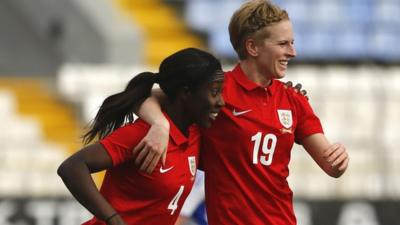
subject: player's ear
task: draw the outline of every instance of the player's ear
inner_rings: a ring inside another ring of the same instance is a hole
[[[254,56],[252,57],[258,56],[258,49],[256,43],[256,41],[252,38],[248,38],[249,39],[246,39],[245,43],[245,47],[247,52],[250,56]]]

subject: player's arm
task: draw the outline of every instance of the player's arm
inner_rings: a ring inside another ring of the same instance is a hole
[[[304,138],[301,143],[306,150],[320,167],[322,169],[329,175],[336,178],[340,177],[344,173],[347,168],[349,161],[349,157],[347,152],[345,146],[339,143],[330,144],[325,135],[321,133],[316,133],[318,134],[313,134]]]
[[[161,103],[167,100],[163,92],[159,89],[154,89],[150,97],[145,100],[138,110],[137,115],[151,126],[147,134],[133,150],[133,155],[139,154],[138,155],[135,161],[136,165],[140,165],[140,169],[145,171],[150,174],[154,169],[161,157],[163,165],[165,163],[166,157],[166,150],[168,145],[169,135],[169,123],[163,114],[161,110]]]
[[[74,197],[97,218],[101,219],[109,225],[125,225],[121,217],[117,214],[115,210],[99,192],[90,174],[110,168],[113,166],[111,158],[101,144],[97,143],[88,146],[82,149],[64,161],[59,167],[57,171],[58,174],[62,179],[64,183]]]

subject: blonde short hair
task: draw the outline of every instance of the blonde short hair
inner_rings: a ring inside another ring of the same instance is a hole
[[[250,0],[246,2],[232,15],[229,26],[229,30],[230,40],[233,47],[237,53],[240,59],[245,59],[247,55],[245,44],[246,39],[252,36],[256,32],[261,29],[272,24],[285,20],[290,20],[287,12],[279,7],[268,0]],[[266,38],[269,34],[266,34]]]

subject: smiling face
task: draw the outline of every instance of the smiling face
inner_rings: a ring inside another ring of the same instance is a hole
[[[206,128],[210,127],[213,120],[215,120],[219,112],[224,105],[225,104],[222,95],[223,82],[224,80],[222,71],[218,71],[216,75],[212,81],[206,82],[191,92],[191,96],[188,103],[186,105],[186,111],[190,116],[192,121],[202,127]]]
[[[256,32],[253,38],[249,38],[254,40],[254,52],[251,54],[254,58],[259,71],[266,75],[270,79],[278,79],[284,77],[287,69],[288,61],[292,58],[296,56],[296,52],[294,46],[294,40],[292,26],[291,22],[288,20],[283,20],[283,21],[267,26]]]

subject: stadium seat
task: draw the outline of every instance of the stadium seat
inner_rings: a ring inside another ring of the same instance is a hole
[[[315,171],[307,173],[303,173],[303,175],[297,175],[306,179],[303,179],[303,180],[305,188],[304,190],[305,192],[301,194],[303,196],[310,199],[329,199],[333,197],[337,194],[337,188],[338,186],[335,180],[328,176],[322,171],[318,167]]]
[[[396,0],[379,0],[381,1],[376,1],[373,8],[373,17],[376,23],[380,25],[385,25],[393,27],[397,27],[400,26],[400,19],[398,13],[399,15],[400,9],[400,2]]]
[[[341,178],[340,184],[340,188],[338,192],[338,195],[344,198],[350,199],[351,198],[365,198],[374,199],[381,198],[384,193],[384,189],[382,180],[382,176],[380,176],[379,172],[375,171],[370,171],[356,172],[349,170]]]
[[[211,24],[213,24],[214,18],[216,14],[217,7],[212,3],[216,1],[204,0],[192,0],[186,2],[185,7],[184,13],[185,19],[189,26],[194,29],[194,30],[203,32],[207,32]]]
[[[78,83],[83,72],[82,71],[79,66],[74,66],[67,64],[63,66],[62,66],[58,73],[56,83],[57,81],[57,89],[68,101],[75,102],[79,101],[80,92]]]
[[[361,99],[373,99],[379,96],[376,95],[381,91],[380,80],[383,78],[378,75],[383,72],[376,67],[366,66],[364,67],[360,67],[356,69],[352,70],[349,78],[351,82],[352,88],[350,95],[354,100]]]
[[[32,171],[28,173],[29,175],[29,179],[28,177],[26,181],[30,183],[26,189],[26,193],[30,196],[35,197],[54,196],[54,192],[53,190],[54,184],[53,180],[56,178],[58,183],[62,181],[57,177],[56,177],[56,173],[52,173],[40,171]]]
[[[319,83],[323,91],[318,95],[322,95],[325,98],[334,99],[338,101],[345,101],[351,94],[350,82],[352,82],[349,72],[348,67],[338,66],[330,66],[321,70],[320,77],[323,77],[324,82]]]
[[[331,26],[338,27],[341,25],[345,24],[345,13],[344,9],[345,7],[342,2],[343,1],[314,1],[314,4],[310,4],[305,6],[309,8],[310,8],[310,12],[312,16],[312,20],[314,23],[314,25],[317,25],[321,27],[327,27]]]
[[[302,42],[301,41],[302,47],[302,54],[299,55],[299,59],[304,58],[304,59],[321,60],[325,60],[329,59],[336,58],[337,53],[335,47],[335,30],[330,28],[326,26],[320,25],[322,26],[315,26],[306,33],[303,33]]]
[[[301,0],[295,1],[291,1],[285,0],[287,1],[282,1],[282,3],[274,2],[286,10],[287,10],[291,20],[295,23],[304,23],[304,24],[312,22],[312,16],[311,18],[312,13],[312,9],[307,5],[307,1]]]
[[[215,29],[211,32],[209,37],[208,44],[215,53],[217,57],[231,58],[235,58],[236,56],[236,52],[234,51],[232,46],[229,40],[229,35],[228,30],[224,29],[216,28],[218,29]]]
[[[366,46],[367,46],[368,38],[367,30],[362,28],[356,25],[352,27],[348,26],[342,28],[338,28],[335,33],[336,38],[335,42],[336,54],[338,59],[347,60],[363,60],[368,58],[368,52]]]
[[[312,212],[311,208],[309,204],[298,201],[294,202],[294,211],[296,216],[297,224],[306,225],[313,225],[312,220]]]
[[[345,134],[346,132],[345,138],[354,142],[370,142],[377,141],[372,137],[377,137],[382,123],[378,118],[379,112],[382,108],[378,105],[374,99],[365,99],[363,100],[356,100],[351,104],[348,105],[348,116],[349,120],[347,123]]]
[[[11,91],[4,89],[0,89],[0,118],[5,121],[6,120],[14,114],[16,109],[15,97],[12,93]]]
[[[11,168],[7,169],[1,169],[0,172],[0,196],[9,197],[13,197],[24,196],[25,192],[25,188],[27,184],[25,173],[23,171],[19,171]]]
[[[397,140],[397,141],[400,140],[400,132],[398,131],[400,122],[400,117],[399,119],[400,111],[400,102],[398,101],[389,101],[385,103],[385,111],[382,112],[382,116],[380,120],[382,124],[383,131],[381,134],[383,139],[386,143],[390,143]]]
[[[381,70],[382,75],[381,80],[381,85],[383,85],[383,87],[384,95],[386,99],[390,99],[396,101],[400,101],[400,77],[399,73],[400,69],[400,66],[394,66],[390,67],[385,67],[385,68]]]
[[[32,158],[30,157],[34,154],[32,152],[36,150],[36,149],[21,148],[8,146],[10,147],[3,148],[0,152],[0,157],[2,161],[0,168],[7,170],[13,169],[16,171],[26,171],[30,169],[31,169]]]
[[[344,4],[344,14],[347,21],[345,22],[353,28],[355,28],[359,27],[363,29],[365,29],[369,27],[372,22],[374,18],[375,17],[371,17],[372,12],[373,8],[374,0],[346,0],[341,2]]]
[[[85,99],[82,101],[83,105],[82,110],[83,116],[83,120],[87,123],[91,122],[95,117],[97,112],[99,109],[102,103],[107,96],[108,95],[102,94],[91,94],[87,93],[89,94],[83,98]]]
[[[388,180],[390,189],[387,191],[389,192],[388,196],[394,198],[392,199],[398,198],[399,195],[400,197],[400,175],[398,174],[394,174],[396,175],[389,176]]]
[[[35,151],[31,158],[32,162],[31,163],[31,168],[38,169],[36,170],[44,171],[48,172],[55,171],[62,162],[62,161],[68,157],[67,151],[64,147],[53,143],[43,143],[36,147],[38,147]]]
[[[398,62],[400,57],[400,50],[398,45],[388,45],[384,43],[394,43],[396,37],[400,36],[400,18],[397,14],[400,10],[400,2],[395,0],[385,0],[379,1],[365,0],[326,1],[296,0],[280,0],[274,2],[287,10],[294,25],[296,44],[298,52],[298,60],[323,60],[327,61],[346,60],[380,60],[392,62]],[[229,20],[233,12],[243,1],[238,0],[230,1],[193,0],[186,3],[185,18],[194,29],[207,33],[210,40],[209,45],[214,52],[224,57],[235,58],[230,46],[226,43],[229,37],[222,32],[227,30]]]
[[[32,118],[26,117],[16,117],[15,115],[0,123],[0,128],[2,132],[0,136],[0,141],[2,142],[17,143],[21,142],[30,144],[35,143],[39,140],[41,140],[43,136],[41,126],[38,121]]]
[[[92,214],[76,201],[68,201],[63,203],[56,208],[56,213],[62,215],[62,216],[59,221],[60,224],[65,224],[63,225],[72,224],[81,224],[86,221],[91,219],[93,216]]]
[[[394,44],[387,44],[390,43],[396,43],[398,39],[400,33],[400,29],[399,31],[393,27],[389,27],[378,25],[374,29],[370,34],[370,38],[368,43],[369,49],[368,53],[370,57],[377,60],[381,60],[391,62],[397,62],[400,58],[400,45]]]

